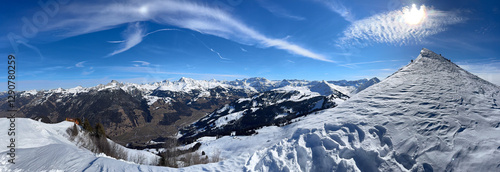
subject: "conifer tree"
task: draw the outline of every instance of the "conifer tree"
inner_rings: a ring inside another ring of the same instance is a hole
[[[83,125],[82,125],[84,130],[86,130],[88,132],[92,133],[93,132],[93,128],[90,124],[88,120],[89,119],[85,119]]]
[[[97,123],[95,127],[96,136],[99,137],[103,137],[105,138],[106,136],[104,128],[102,124],[101,123]]]

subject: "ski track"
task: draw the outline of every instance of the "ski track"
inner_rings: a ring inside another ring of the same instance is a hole
[[[96,158],[90,162],[88,166],[84,169],[82,171],[84,172],[88,170],[86,169],[88,169],[101,157],[98,157]]]

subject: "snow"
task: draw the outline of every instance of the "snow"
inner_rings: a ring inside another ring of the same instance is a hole
[[[229,114],[223,117],[218,118],[215,122],[216,127],[221,127],[227,124],[231,121],[240,119],[243,115],[244,111],[239,111],[241,112],[237,112]]]
[[[134,163],[116,159],[101,155],[97,155],[77,145],[68,139],[69,137],[65,130],[73,126],[73,122],[62,122],[54,124],[47,124],[29,119],[23,118],[15,118],[15,150],[16,155],[15,164],[8,163],[9,156],[6,153],[10,150],[6,147],[11,143],[3,139],[0,143],[0,171],[55,171],[59,170],[64,171],[81,171],[86,169],[92,171],[103,171],[97,169],[108,169],[112,170],[125,169],[135,166],[134,168],[142,167],[145,165],[138,165]],[[145,151],[125,149],[131,159],[141,156],[146,158],[143,162],[153,161],[157,156]],[[7,131],[10,124],[9,118],[0,118],[0,130]],[[10,138],[6,132],[0,132],[0,138]],[[151,168],[146,166],[145,169]],[[161,168],[165,170],[169,168]]]
[[[305,100],[311,98],[311,97],[320,96],[321,94],[316,92],[312,92],[308,86],[302,86],[298,87],[290,86],[285,86],[283,87],[274,89],[274,90],[279,91],[289,92],[294,91],[298,91],[299,93],[291,96],[290,99],[283,99],[276,102],[277,104],[286,101],[293,101],[297,102]]]
[[[21,97],[33,95],[36,95],[37,93],[37,91],[35,90],[28,90],[30,91],[26,91],[22,93],[21,92]]]
[[[148,105],[150,106],[156,102],[160,99],[162,98],[155,96],[145,96],[142,98],[146,99]]]
[[[498,171],[500,155],[500,131],[500,109],[494,101],[500,98],[500,88],[477,77],[461,69],[440,56],[428,50],[424,49],[415,61],[383,81],[354,96],[336,108],[325,110],[313,115],[309,115],[302,120],[284,128],[292,128],[283,133],[289,137],[274,145],[258,151],[246,162],[245,169],[251,171],[398,171],[421,171],[431,168],[435,171]]]
[[[280,133],[284,130],[279,127],[274,126],[266,127],[257,130],[258,134],[250,136],[225,136],[216,140],[215,137],[203,137],[197,140],[198,142],[203,143],[199,151],[205,151],[209,156],[215,152],[213,151],[220,151],[221,158],[230,161],[236,165],[235,171],[239,168],[241,169],[247,158],[252,154],[258,150],[271,146],[277,143],[282,139],[286,137]]]
[[[321,109],[323,105],[324,101],[325,100],[321,100],[316,103],[314,108],[310,110],[313,110],[311,111]]]
[[[418,58],[383,81],[360,92],[335,108],[324,110],[296,119],[294,123],[281,127],[272,126],[260,128],[254,136],[227,136],[217,139],[213,137],[203,137],[198,140],[202,145],[199,150],[206,152],[208,156],[219,153],[223,160],[217,163],[197,165],[178,169],[140,165],[103,156],[97,156],[68,140],[65,131],[72,123],[45,124],[27,119],[17,119],[16,128],[18,140],[15,152],[19,155],[14,165],[6,163],[7,142],[0,142],[0,171],[37,171],[48,170],[93,171],[168,171],[430,171],[500,171],[500,108],[498,104],[500,97],[500,88],[460,68],[446,59],[424,48]],[[8,119],[0,119],[0,130],[7,131]],[[7,132],[0,132],[0,138],[7,138]],[[185,78],[182,82],[192,82]],[[259,79],[269,84],[273,82]],[[294,87],[304,87],[300,85]]]
[[[224,84],[219,81],[213,81],[215,80],[210,81],[200,80],[196,80],[189,78],[183,78],[176,82],[168,82],[162,83],[162,85],[157,89],[159,90],[163,90],[183,92],[187,92],[188,93],[192,91],[190,90],[203,90],[203,91],[214,88],[219,86],[224,88],[231,87],[230,85]]]
[[[230,107],[229,103],[228,105],[227,103],[224,107],[218,110],[217,109],[217,113],[221,113],[229,109]]]
[[[276,118],[273,119],[277,119],[285,117],[289,114],[286,113],[284,114],[280,114],[274,117]]]
[[[169,97],[163,97],[153,96],[147,95],[142,97],[148,102],[146,103],[150,106],[152,105],[159,100],[163,100],[166,104],[169,104],[173,99]]]
[[[81,86],[76,86],[78,87],[71,88],[65,91],[68,91],[65,93],[71,94],[75,94],[88,92],[88,89],[84,88]]]

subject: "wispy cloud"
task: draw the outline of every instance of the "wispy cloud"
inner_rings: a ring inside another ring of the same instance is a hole
[[[89,75],[93,73],[95,71],[93,67],[92,66],[90,67],[85,68],[85,65],[84,64],[88,61],[82,61],[77,63],[73,66],[79,68],[84,68],[81,74],[84,75]],[[66,69],[70,69],[74,67],[72,66],[68,66],[70,67],[66,67]]]
[[[108,41],[111,43],[120,43],[120,46],[121,48],[112,52],[113,53],[108,54],[108,56],[112,56],[123,52],[126,51],[135,46],[141,42],[144,36],[144,31],[140,25],[140,23],[132,23],[134,24],[130,24],[124,34],[125,38],[125,40],[121,41]]]
[[[131,62],[138,63],[143,66],[148,66],[151,64],[149,62],[143,61],[133,61]]]
[[[206,43],[197,37],[193,34],[190,34],[196,39],[206,48],[217,55],[221,60],[230,60],[230,59],[222,57],[220,53],[219,52],[214,50],[214,49],[209,47]]]
[[[355,21],[355,18],[350,9],[346,8],[340,1],[336,0],[314,0],[324,5],[329,9],[334,12],[338,14],[343,17],[346,21],[353,22]]]
[[[353,63],[340,63],[337,65],[346,67],[351,68],[356,68],[360,65],[370,64],[379,63],[396,62],[401,60],[377,60],[375,61],[369,61]]]
[[[89,67],[89,68],[83,71],[82,74],[83,75],[89,75],[93,73],[94,72],[95,72],[94,68],[93,67]]]
[[[126,51],[142,42],[143,38],[151,34],[162,31],[167,31],[176,30],[178,29],[161,29],[157,30],[147,33],[145,33],[144,27],[138,22],[134,23],[130,23],[127,29],[123,34],[125,39],[126,40],[118,41],[107,41],[110,43],[119,43],[121,48],[110,53],[107,57],[115,55]]]
[[[258,4],[265,9],[270,12],[274,15],[280,17],[296,20],[305,20],[305,18],[303,17],[291,14],[289,11],[271,2],[266,0],[257,0]]]
[[[152,21],[160,24],[169,25],[192,30],[205,34],[213,35],[231,40],[240,43],[250,45],[256,45],[264,48],[271,47],[288,51],[290,53],[318,60],[332,62],[327,57],[295,44],[284,40],[267,37],[238,20],[228,13],[218,8],[213,8],[208,6],[186,1],[171,1],[150,0],[138,2],[132,1],[118,3],[113,1],[104,2],[100,0],[98,4],[92,4],[81,2],[75,2],[60,11],[66,15],[58,15],[58,17],[63,16],[63,18],[58,19],[56,23],[47,28],[47,30],[66,30],[67,34],[62,35],[67,37],[89,33],[113,28],[126,23],[131,23],[126,32],[124,41],[112,41],[121,44],[121,48],[109,54],[111,56],[125,51],[141,42],[144,36],[144,29],[140,27],[136,22],[147,21]]]
[[[404,45],[422,42],[424,38],[445,31],[451,25],[463,22],[467,19],[458,16],[458,12],[446,11],[442,11],[431,9],[427,9],[426,16],[421,23],[414,25],[404,22],[404,15],[403,10],[397,10],[375,15],[364,19],[353,22],[343,33],[343,37],[340,38],[338,42],[339,46],[343,47],[350,46],[365,46],[374,43],[386,43],[394,45]]]
[[[225,60],[231,60],[226,58],[225,58],[221,56],[219,52],[216,51],[211,48],[210,47],[210,51],[211,51],[217,54],[220,59]]]
[[[85,66],[82,64],[86,63],[86,61],[82,61],[77,63],[76,62],[75,67],[79,67],[80,68]]]

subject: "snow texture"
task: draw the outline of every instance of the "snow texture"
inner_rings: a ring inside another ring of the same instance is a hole
[[[473,75],[431,51],[424,48],[417,59],[383,81],[361,92],[337,107],[308,117],[290,126],[289,136],[277,144],[254,153],[245,165],[245,170],[252,171],[441,171],[500,171],[500,163],[500,108],[497,103],[500,98],[500,88]]]

